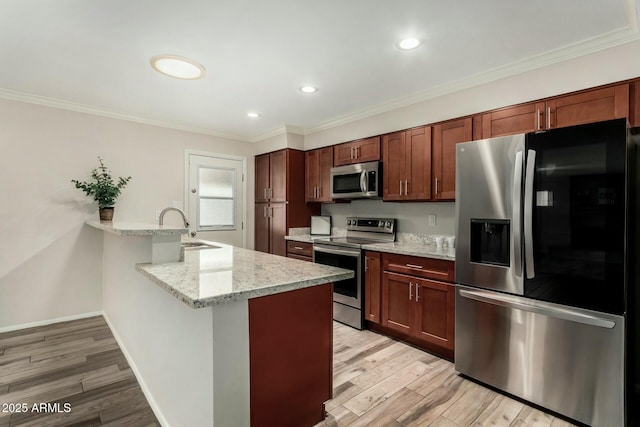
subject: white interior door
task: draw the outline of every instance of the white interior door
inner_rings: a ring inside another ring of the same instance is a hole
[[[246,159],[222,156],[187,153],[187,185],[188,213],[191,233],[195,232],[197,238],[215,241],[241,247],[246,247],[246,240],[244,226],[246,222],[244,173],[246,166]]]

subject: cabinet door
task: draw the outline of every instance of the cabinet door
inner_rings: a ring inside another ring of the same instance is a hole
[[[543,129],[545,121],[545,106],[544,102],[539,102],[509,107],[483,114],[482,121],[482,138],[489,138],[499,136],[521,133],[525,133]]]
[[[455,148],[457,143],[471,141],[473,128],[472,117],[463,119],[450,121],[445,123],[438,124],[433,127],[433,199],[438,200],[455,200]]]
[[[546,117],[547,121],[545,124],[547,128],[553,128],[564,127],[613,119],[618,118],[625,118],[629,117],[629,84],[625,84],[616,86],[593,90],[577,94],[560,97],[547,101]]]
[[[334,159],[333,154],[333,147],[329,146],[319,150],[320,153],[319,160],[318,201],[325,202],[332,202],[331,193],[331,178],[330,174]]]
[[[256,251],[260,251],[268,253],[270,252],[270,223],[269,218],[267,215],[268,203],[255,203],[255,235],[254,248]]]
[[[334,146],[334,162],[333,160],[334,166],[346,165],[351,164],[357,162],[354,157],[355,153],[353,149],[354,147],[353,143],[349,142]]]
[[[382,323],[385,326],[403,333],[410,334],[413,328],[412,323],[413,316],[412,311],[415,278],[412,282],[411,276],[402,275],[394,273],[384,272],[382,280]]]
[[[365,254],[365,319],[371,322],[377,323],[381,323],[381,254],[377,252],[371,252],[367,251]]]
[[[313,150],[305,152],[305,202],[316,202],[318,197],[318,188],[320,184],[320,160],[321,150]]]
[[[631,127],[635,127],[640,126],[640,80],[633,82],[630,86],[630,112],[629,119]]]
[[[413,330],[415,336],[425,341],[446,349],[453,350],[454,346],[455,292],[455,286],[441,282],[416,278],[412,280],[416,283],[415,297],[416,309],[415,324]]]
[[[404,199],[414,201],[429,200],[431,196],[431,127],[422,127],[414,129],[405,132],[405,167],[406,173],[404,187],[405,195]]]
[[[264,202],[268,201],[268,189],[270,185],[270,168],[269,153],[264,155],[256,156],[255,161],[255,202]]]
[[[382,145],[384,170],[383,168],[383,200],[388,201],[403,200],[404,191],[405,169],[405,132],[397,132],[390,134],[384,135]]]
[[[283,202],[287,201],[287,182],[288,160],[288,155],[287,150],[280,150],[270,154],[270,189],[271,187],[270,201],[275,202]]]
[[[355,162],[360,163],[380,160],[380,136],[359,140],[353,142],[355,150]]]
[[[287,207],[286,203],[269,203],[268,212],[270,223],[270,253],[282,256],[286,256],[286,242],[285,237],[287,233]]]

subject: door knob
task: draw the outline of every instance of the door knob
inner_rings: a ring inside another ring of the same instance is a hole
[[[193,232],[190,232],[191,237],[195,237],[197,233],[196,231],[191,231]]]
[[[193,188],[192,187],[191,192],[195,194],[197,190],[195,189],[197,188]]]

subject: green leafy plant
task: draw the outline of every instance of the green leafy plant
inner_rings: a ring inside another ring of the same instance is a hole
[[[113,179],[110,172],[104,164],[102,158],[98,157],[100,166],[92,171],[91,176],[93,181],[89,182],[85,181],[71,180],[75,185],[75,187],[85,192],[88,197],[92,197],[99,204],[99,208],[112,207],[115,203],[115,201],[120,194],[122,190],[127,184],[132,177],[119,177],[117,184]]]

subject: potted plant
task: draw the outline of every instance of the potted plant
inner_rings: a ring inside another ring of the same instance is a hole
[[[74,179],[70,180],[75,184],[75,187],[84,191],[88,197],[93,197],[94,200],[98,202],[100,218],[101,221],[111,221],[113,217],[114,207],[115,201],[120,194],[122,189],[129,181],[132,177],[119,177],[117,184],[113,179],[110,172],[104,164],[102,158],[98,157],[100,166],[91,172],[92,181],[79,181]]]

